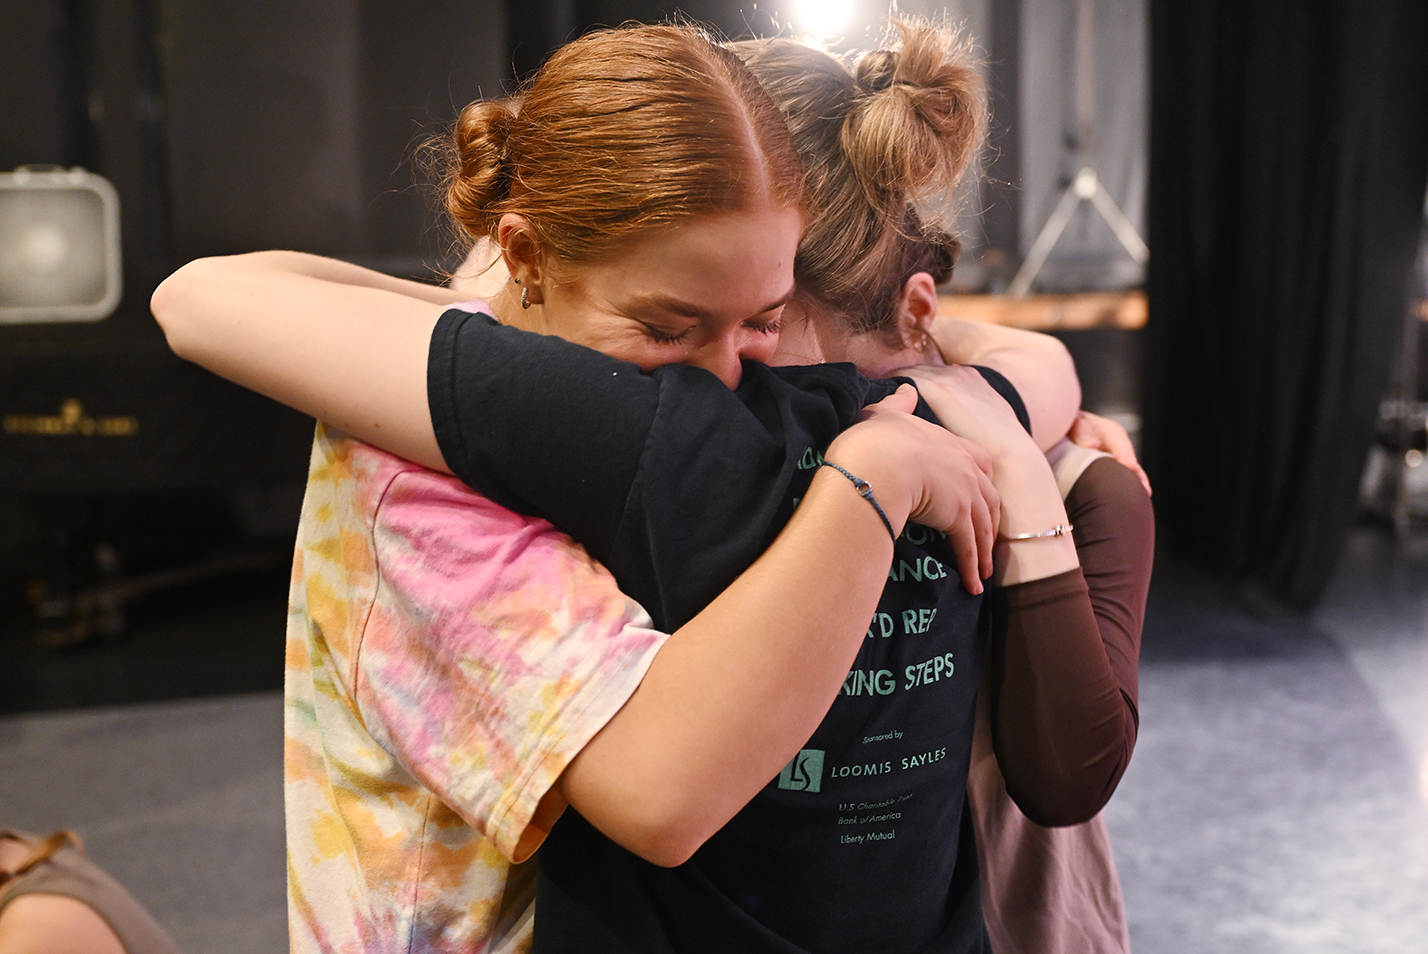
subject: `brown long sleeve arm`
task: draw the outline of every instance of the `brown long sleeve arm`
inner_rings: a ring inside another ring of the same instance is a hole
[[[994,746],[1010,794],[1029,819],[1046,826],[1080,823],[1095,815],[1109,799],[1129,762],[1138,730],[1137,669],[1142,625],[1154,549],[1154,520],[1150,502],[1134,473],[1107,458],[1090,464],[1065,500],[1082,569],[993,591],[988,600]]]

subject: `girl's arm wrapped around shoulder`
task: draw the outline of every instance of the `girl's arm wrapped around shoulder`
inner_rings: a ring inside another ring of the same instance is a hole
[[[1138,731],[1137,664],[1154,548],[1154,520],[1149,499],[1135,474],[1110,458],[1099,459],[1086,468],[1067,496],[1067,509],[1082,569],[990,593],[993,740],[1009,793],[1029,819],[1043,825],[1066,825],[1088,820],[1106,804],[1128,765]]]
[[[427,356],[432,330],[445,305],[458,300],[456,291],[398,279],[337,261],[299,253],[275,251],[195,260],[180,268],[156,289],[150,305],[174,353],[230,380],[332,424],[346,432],[428,467],[447,469],[433,433],[427,401]]]

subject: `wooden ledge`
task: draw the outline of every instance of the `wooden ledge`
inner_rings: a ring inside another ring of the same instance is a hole
[[[951,317],[1038,330],[1078,330],[1096,328],[1138,329],[1144,327],[1149,312],[1145,292],[1135,290],[1126,292],[1107,292],[1061,295],[1036,295],[1018,299],[995,295],[941,295],[939,312]]]

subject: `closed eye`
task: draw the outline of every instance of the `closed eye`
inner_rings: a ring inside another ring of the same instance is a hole
[[[688,326],[678,332],[671,332],[654,325],[644,322],[640,322],[644,329],[647,336],[657,343],[664,344],[675,344],[680,343],[687,339],[693,327]]]

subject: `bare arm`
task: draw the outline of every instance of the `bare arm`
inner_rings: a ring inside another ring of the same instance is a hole
[[[1054,337],[1026,330],[939,315],[932,326],[932,337],[944,360],[953,364],[974,364],[993,368],[1007,377],[1023,398],[1030,416],[1033,438],[1044,453],[1068,433],[1080,407],[1081,391],[1073,360],[1063,344]]]
[[[789,524],[768,551],[700,615],[672,635],[627,703],[566,769],[555,797],[564,797],[609,837],[650,861],[664,865],[680,864],[770,781],[806,741],[827,713],[866,635],[866,627],[882,592],[893,543],[877,514],[842,475],[822,467]],[[897,532],[908,518],[942,529],[967,518],[963,494],[940,486],[964,450],[941,429],[891,407],[912,405],[910,388],[880,404],[872,419],[847,431],[828,449],[827,457],[869,481]]]
[[[633,697],[567,769],[558,788],[542,802],[533,829],[553,821],[567,798],[615,840],[651,860],[672,864],[683,860],[771,779],[815,729],[839,691],[882,589],[893,542],[874,511],[841,475],[826,470],[817,476],[793,520],[774,546],[741,580],[670,640]],[[154,309],[177,353],[420,463],[444,465],[436,449],[425,392],[428,341],[439,311],[406,285],[305,257],[270,254],[198,261],[177,273],[155,294]],[[907,413],[887,411],[839,438],[827,456],[869,480],[897,529],[910,514],[925,524],[949,530],[995,526],[996,495],[987,478],[985,457],[967,467],[967,444]],[[888,404],[910,410],[913,396],[906,392]],[[395,437],[410,431],[417,437],[404,444]],[[460,294],[438,290],[437,301]]]
[[[150,306],[175,353],[221,376],[330,423],[355,436],[425,466],[447,471],[431,425],[426,392],[427,353],[432,330],[444,306],[463,299],[454,290],[395,278],[342,262],[299,253],[277,251],[195,260],[174,273],[155,290]]]
[[[1001,524],[995,550],[996,569],[992,578],[993,586],[1005,586],[1058,574],[1079,566],[1071,535],[1016,541],[1008,539],[1019,534],[1039,533],[1068,522],[1055,477],[1043,454],[1017,420],[1008,404],[974,369],[964,366],[915,366],[899,372],[915,379],[922,395],[947,429],[986,448],[992,457],[994,482],[1002,503]]]

